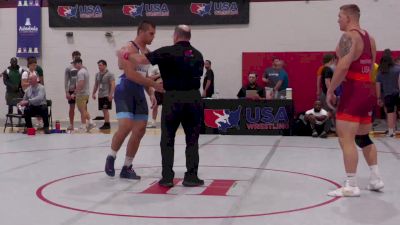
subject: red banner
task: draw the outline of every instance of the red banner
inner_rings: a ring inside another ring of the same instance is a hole
[[[266,85],[262,81],[262,76],[266,68],[271,67],[273,56],[281,59],[286,63],[284,68],[287,72],[289,77],[289,85],[293,90],[293,98],[295,111],[296,113],[308,110],[308,109],[312,108],[313,104],[316,99],[316,88],[317,70],[322,64],[322,57],[326,52],[273,52],[269,53],[263,52],[244,52],[242,56],[242,84],[245,85],[249,82],[247,76],[249,72],[256,72],[258,75],[258,84],[263,87]],[[377,53],[377,62],[379,62],[382,54],[382,50]],[[396,57],[400,55],[400,51],[392,51],[393,56]]]

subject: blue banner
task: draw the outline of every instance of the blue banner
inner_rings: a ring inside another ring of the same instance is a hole
[[[39,0],[18,0],[17,11],[17,57],[22,57],[26,58],[30,56],[40,57],[41,47],[41,9]]]

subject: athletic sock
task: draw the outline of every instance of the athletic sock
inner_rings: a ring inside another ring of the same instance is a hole
[[[380,179],[380,175],[378,165],[372,165],[371,167],[370,165],[371,174],[370,178],[373,180],[375,180]]]
[[[350,186],[355,187],[357,187],[357,183],[356,174],[354,173],[348,173],[346,174],[347,176],[347,180]]]
[[[130,166],[131,165],[133,161],[133,157],[130,157],[126,156],[125,159],[124,166]]]
[[[115,151],[111,149],[109,153],[109,155],[113,156],[115,159],[117,155],[117,151]]]

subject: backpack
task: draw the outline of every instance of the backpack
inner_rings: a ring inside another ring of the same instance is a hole
[[[21,67],[19,67],[19,73],[22,77],[22,74],[25,70]],[[10,70],[8,67],[6,70],[7,76],[10,72]]]
[[[293,135],[296,136],[311,136],[312,131],[310,127],[305,120],[305,112],[302,112],[298,114],[294,120],[293,125]]]

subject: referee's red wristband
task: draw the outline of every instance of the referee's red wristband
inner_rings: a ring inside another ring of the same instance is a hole
[[[126,51],[123,55],[123,57],[125,60],[129,60],[129,53],[127,52]]]

